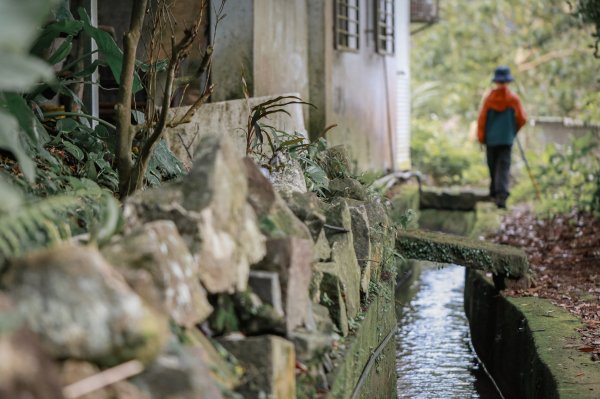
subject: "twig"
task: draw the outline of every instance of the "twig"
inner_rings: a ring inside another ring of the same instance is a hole
[[[324,224],[323,227],[330,230],[340,233],[347,233],[351,231],[342,227],[330,225],[328,224]]]
[[[132,360],[119,365],[78,381],[63,388],[63,394],[66,399],[75,399],[97,390],[134,376],[142,372],[144,368],[141,362],[137,360]]]
[[[186,145],[180,133],[177,133],[177,135],[188,156],[190,160],[193,160],[193,157],[189,150],[193,144],[198,135],[199,134],[194,135],[194,136],[189,145]]]

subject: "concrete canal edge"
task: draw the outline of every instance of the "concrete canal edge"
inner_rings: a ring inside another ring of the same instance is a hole
[[[600,398],[600,366],[591,361],[588,354],[578,351],[581,343],[576,329],[582,326],[580,321],[564,310],[551,304],[549,300],[531,297],[505,297],[495,288],[491,279],[483,272],[467,268],[465,286],[465,311],[470,324],[471,336],[474,348],[506,398],[583,399]]]

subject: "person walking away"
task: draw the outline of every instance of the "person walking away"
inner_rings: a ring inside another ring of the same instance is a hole
[[[509,90],[508,84],[514,80],[508,67],[500,66],[495,69],[493,80],[495,87],[486,97],[481,108],[478,119],[478,139],[481,144],[485,144],[487,161],[490,174],[490,196],[499,208],[506,209],[506,201],[509,195],[509,180],[512,145],[518,132],[527,121],[527,116],[518,96]]]

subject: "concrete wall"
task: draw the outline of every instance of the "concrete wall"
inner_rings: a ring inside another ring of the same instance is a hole
[[[250,95],[254,94],[254,80],[253,76],[254,54],[254,0],[226,1],[223,13],[227,15],[219,24],[217,28],[213,58],[212,80],[216,85],[211,101],[223,101],[244,98],[242,87],[242,69],[244,72]],[[221,0],[211,0],[211,15],[210,22],[211,36],[214,36],[215,7],[219,7]],[[286,92],[295,91],[291,89]]]
[[[311,89],[310,101],[324,110],[324,114],[316,112],[312,114],[309,125],[313,134],[332,124],[339,126],[328,133],[328,138],[331,144],[346,144],[350,146],[351,155],[357,162],[358,169],[382,169],[391,168],[393,164],[393,150],[395,130],[396,76],[396,57],[379,55],[376,51],[373,33],[374,17],[374,2],[366,0],[360,0],[360,47],[358,52],[344,52],[335,50],[333,39],[334,7],[333,0],[308,0],[309,8],[309,44],[318,47],[310,52]]]
[[[243,67],[250,96],[266,96],[292,92],[299,93],[302,99],[308,99],[308,76],[307,9],[305,1],[287,0],[246,0],[227,2],[224,11],[227,17],[218,25],[214,58],[213,81],[217,86],[213,97],[213,101],[219,101],[243,98],[241,72]],[[219,5],[221,0],[212,0],[213,5]]]
[[[254,61],[253,67],[254,83],[254,96],[261,96],[274,95],[293,91],[299,93],[301,98],[306,100],[309,96],[308,81],[307,7],[306,1],[290,0],[254,0]]]

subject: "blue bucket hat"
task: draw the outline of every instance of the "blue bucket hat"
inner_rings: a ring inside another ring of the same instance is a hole
[[[506,66],[500,66],[496,68],[494,73],[494,77],[491,81],[498,83],[504,83],[511,82],[514,80],[511,74],[510,68]]]

